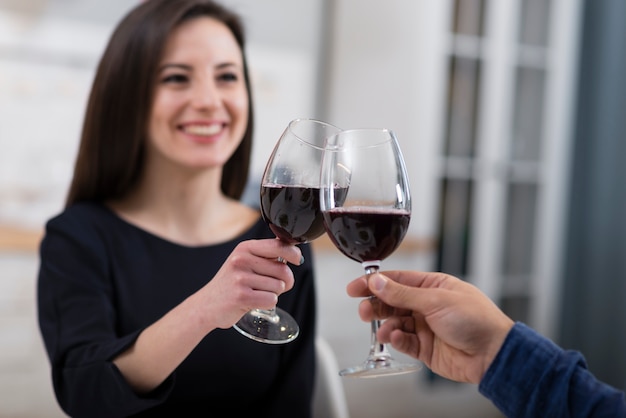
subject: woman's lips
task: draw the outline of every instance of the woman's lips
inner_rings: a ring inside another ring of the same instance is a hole
[[[202,136],[206,137],[215,135],[219,133],[223,128],[223,124],[192,124],[188,125],[181,126],[182,131],[185,133],[196,136]]]

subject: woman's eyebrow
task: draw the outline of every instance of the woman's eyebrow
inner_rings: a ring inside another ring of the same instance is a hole
[[[189,71],[191,70],[191,66],[183,64],[173,63],[167,63],[159,67],[159,72],[169,68],[175,68],[184,70]]]
[[[241,67],[241,65],[237,63],[233,62],[226,62],[216,66],[217,69],[232,68],[240,69]]]
[[[159,66],[159,72],[163,71],[163,70],[171,68],[184,70],[188,71],[192,71],[192,66],[186,64],[176,63],[167,63]],[[240,69],[242,65],[232,62],[226,62],[216,66],[217,69],[232,68]]]

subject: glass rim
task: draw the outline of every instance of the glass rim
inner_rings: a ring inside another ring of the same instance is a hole
[[[304,143],[316,149],[324,151],[327,138],[337,134],[343,132],[343,130],[337,126],[319,119],[311,118],[297,118],[290,121],[287,128],[299,141]],[[304,123],[308,123],[330,129],[334,131],[325,136],[321,140],[320,145],[312,142],[308,139],[304,137],[299,133],[296,132],[295,127],[297,124]]]
[[[386,128],[356,128],[352,129],[342,130],[326,138],[325,150],[341,150],[347,148],[364,148],[373,147],[390,142],[397,142],[397,138],[393,130]],[[330,144],[331,139],[341,136],[344,137],[353,135],[359,133],[370,133],[372,134],[377,133],[383,135],[379,140],[371,140],[364,144],[357,142],[351,142],[351,144],[347,146],[344,144],[340,145],[334,144]]]

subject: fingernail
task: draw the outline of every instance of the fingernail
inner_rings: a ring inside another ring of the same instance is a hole
[[[374,290],[378,291],[382,291],[385,286],[387,282],[387,279],[383,276],[379,274],[375,274],[370,280],[373,281],[373,286]]]
[[[303,255],[301,255],[301,257],[299,265],[302,265],[304,263],[305,259]]]

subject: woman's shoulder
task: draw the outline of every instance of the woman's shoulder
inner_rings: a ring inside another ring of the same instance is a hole
[[[90,202],[80,202],[67,207],[46,222],[44,237],[40,245],[41,254],[79,253],[86,257],[89,254],[101,254],[106,250],[105,237],[111,233],[116,227],[111,215],[107,208],[101,204]]]
[[[111,219],[111,213],[109,209],[102,204],[94,202],[79,202],[65,208],[59,213],[48,220],[46,224],[47,228],[56,227],[64,227],[81,226],[83,227],[89,224],[101,224]]]
[[[44,237],[53,237],[67,239],[78,240],[82,242],[103,241],[108,237],[117,236],[123,236],[128,234],[129,229],[108,207],[101,203],[95,202],[80,202],[67,207],[61,212],[48,220],[45,226],[45,233]]]

